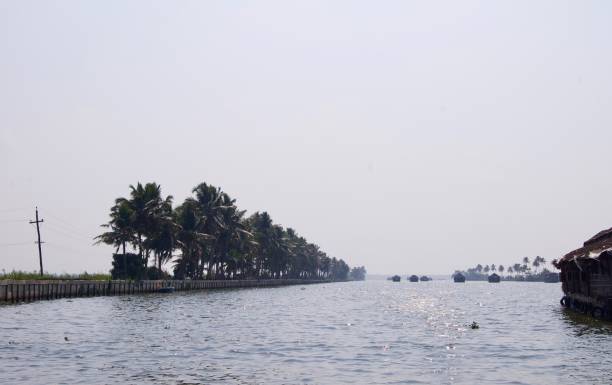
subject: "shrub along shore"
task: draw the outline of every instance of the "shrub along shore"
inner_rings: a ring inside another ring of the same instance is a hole
[[[218,187],[202,183],[193,188],[192,195],[175,207],[172,196],[163,196],[160,185],[153,183],[130,185],[130,196],[117,198],[110,210],[110,221],[102,226],[108,230],[96,237],[96,242],[111,245],[116,249],[113,255],[111,275],[113,279],[172,279],[211,280],[250,279],[301,279],[342,281],[350,279],[364,279],[366,268],[360,267],[352,270],[344,260],[329,256],[315,244],[308,241],[294,230],[274,223],[268,212],[256,212],[249,216],[237,207],[236,201]],[[171,273],[165,269],[166,264],[172,266]]]
[[[0,274],[0,281],[21,281],[25,280],[32,281],[58,281],[81,280],[93,280],[97,281],[104,280],[111,280],[111,274],[97,273],[89,273],[85,272],[80,274],[52,274],[46,273],[41,276],[39,272],[13,271],[6,273],[4,272]]]

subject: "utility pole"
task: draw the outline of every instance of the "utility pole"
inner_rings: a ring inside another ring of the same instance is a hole
[[[38,241],[36,242],[38,245],[39,256],[40,270],[40,275],[42,278],[43,274],[43,269],[42,254],[40,230],[39,224],[45,221],[42,219],[39,220],[38,210],[36,206],[36,210],[35,215],[36,219],[35,221],[31,221],[28,223],[32,224],[36,224],[37,233]]]

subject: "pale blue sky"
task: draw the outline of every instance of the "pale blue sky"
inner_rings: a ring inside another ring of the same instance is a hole
[[[247,211],[267,210],[278,223],[292,227],[331,254],[375,273],[443,274],[478,263],[508,264],[526,256],[559,257],[599,230],[612,225],[612,186],[607,159],[612,135],[612,6],[606,1],[208,1],[0,1],[0,227],[0,269],[37,269],[36,247],[33,242],[35,231],[28,222],[37,203],[46,222],[42,228],[46,266],[54,272],[104,271],[110,269],[110,248],[90,246],[115,197],[127,194],[129,183],[155,181],[180,201],[202,180],[223,187]]]

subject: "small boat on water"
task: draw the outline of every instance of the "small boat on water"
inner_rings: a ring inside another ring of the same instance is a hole
[[[419,282],[419,277],[415,275],[412,275],[408,278],[410,282]]]
[[[391,277],[391,280],[394,282],[400,282],[401,278],[399,275],[395,275]]]
[[[500,276],[495,273],[494,273],[489,276],[488,277],[488,282],[491,283],[499,283],[501,279]]]
[[[175,290],[175,288],[173,287],[162,287],[157,290],[158,293],[173,293]]]
[[[425,276],[421,276],[420,279],[420,281],[424,282],[433,280],[429,277],[424,275]]]
[[[466,280],[465,276],[462,274],[458,272],[453,275],[453,279],[455,283],[464,283]]]

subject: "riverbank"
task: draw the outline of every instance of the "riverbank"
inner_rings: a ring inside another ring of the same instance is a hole
[[[99,280],[68,280],[64,281],[52,280],[47,281],[35,280],[30,281],[16,280],[8,280],[0,281],[0,303],[14,303],[65,298],[108,296],[158,292],[161,288],[173,287],[175,291],[184,291],[218,289],[267,287],[324,283],[332,282],[328,280],[284,279],[265,279],[263,280],[152,280],[138,281],[116,280],[103,281]]]

